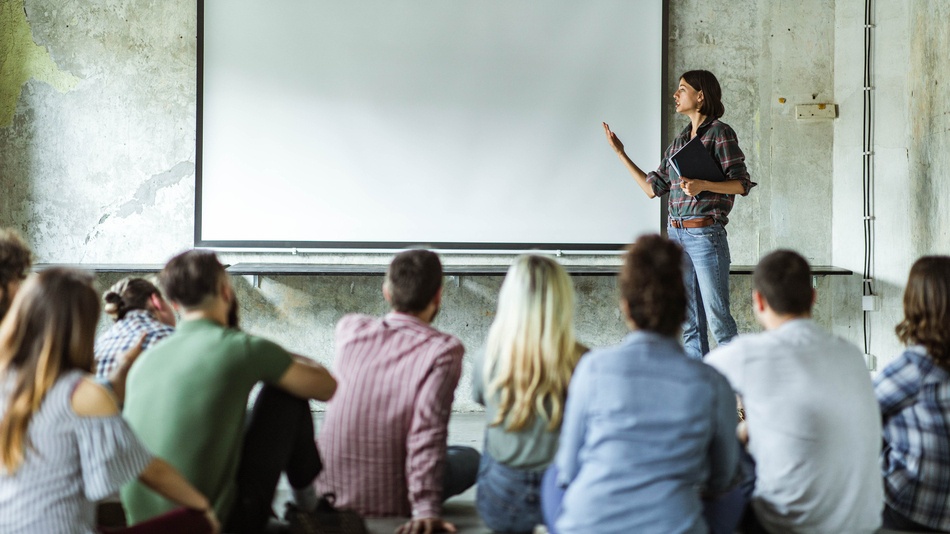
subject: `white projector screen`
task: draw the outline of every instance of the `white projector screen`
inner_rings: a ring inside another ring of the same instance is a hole
[[[641,233],[660,230],[660,201],[647,199],[607,145],[600,122],[607,121],[622,138],[632,159],[649,171],[658,164],[661,154],[664,1],[652,0],[205,0],[199,3],[199,82],[196,241],[197,246],[395,249],[419,244],[442,249],[508,249],[615,250]]]

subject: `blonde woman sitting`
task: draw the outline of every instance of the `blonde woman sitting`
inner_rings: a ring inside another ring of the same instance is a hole
[[[122,485],[136,478],[183,508],[146,523],[114,532],[143,534],[165,532],[194,534],[217,531],[217,520],[208,500],[167,463],[151,455],[125,423],[111,394],[91,379],[94,333],[99,314],[98,300],[90,275],[59,268],[44,271],[28,280],[16,296],[0,328],[0,532],[5,534],[56,533],[86,534],[96,532],[95,501],[117,492]]]
[[[485,406],[488,424],[477,485],[477,509],[486,526],[497,532],[531,532],[542,520],[540,501],[540,484],[544,471],[552,461],[558,448],[558,438],[568,385],[575,367],[586,348],[576,342],[573,322],[574,293],[570,277],[557,262],[547,257],[528,255],[517,258],[509,270],[501,288],[496,317],[490,329],[482,369],[476,368],[474,384],[475,400]]]

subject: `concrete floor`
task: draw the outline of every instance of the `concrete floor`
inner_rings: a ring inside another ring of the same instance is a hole
[[[443,518],[456,526],[459,534],[489,534],[491,531],[483,526],[474,508],[475,492],[474,487],[461,494],[448,500],[443,507]],[[485,421],[484,413],[453,413],[450,420],[448,443],[452,445],[460,445],[469,446],[481,451]],[[374,534],[390,534],[407,520],[407,518],[367,519],[369,530]],[[275,510],[282,511],[283,505],[290,497],[289,485],[282,479],[275,500]],[[315,427],[318,431],[324,414],[317,412],[313,414]]]
[[[474,487],[461,494],[446,501],[443,507],[443,518],[456,526],[460,534],[491,534],[490,530],[484,527],[475,509],[475,489]],[[481,451],[485,424],[485,413],[453,413],[450,420],[448,443],[452,445],[460,445],[469,446]],[[405,522],[406,518],[392,518],[367,520],[370,531],[374,534],[390,534],[399,526]]]

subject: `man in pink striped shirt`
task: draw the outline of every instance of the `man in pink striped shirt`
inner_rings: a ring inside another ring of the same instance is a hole
[[[430,325],[440,309],[442,290],[442,266],[436,253],[424,250],[411,250],[397,255],[390,266],[382,289],[393,310],[382,318],[353,314],[343,317],[337,326],[334,369],[339,385],[335,396],[329,404],[317,443],[325,466],[316,483],[318,492],[334,492],[338,507],[354,509],[368,516],[412,516],[397,532],[424,533],[454,529],[453,524],[440,520],[442,501],[474,485],[480,456],[470,447],[447,447],[447,428],[455,389],[460,378],[464,348],[458,338],[438,331]]]

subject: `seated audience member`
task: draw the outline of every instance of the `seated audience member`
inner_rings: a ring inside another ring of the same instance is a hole
[[[22,281],[25,280],[32,265],[32,253],[17,232],[11,229],[0,229],[0,320],[4,317]]]
[[[174,312],[155,285],[143,278],[124,278],[111,287],[103,296],[104,309],[115,321],[111,327],[95,341],[96,377],[107,379],[122,362],[121,355],[128,351],[144,335],[142,350],[147,349],[173,333],[176,320]]]
[[[731,343],[710,353],[704,361],[724,374],[741,400],[746,418],[740,431],[755,467],[755,483],[745,531],[829,533],[872,532],[881,525],[882,486],[876,460],[880,450],[880,421],[869,374],[861,352],[857,347],[821,329],[810,317],[815,298],[808,261],[795,252],[781,249],[764,257],[753,271],[753,313],[766,332],[740,336]]]
[[[907,345],[907,349],[874,379],[875,391],[883,419],[884,448],[881,457],[885,494],[884,527],[901,531],[950,532],[950,256],[931,256],[918,259],[911,269],[903,300],[904,318],[896,329],[900,341]]]
[[[5,534],[28,533],[96,533],[96,501],[118,491],[121,485],[135,478],[171,502],[171,507],[185,507],[139,527],[115,532],[217,532],[217,520],[209,502],[172,467],[152,455],[125,423],[110,392],[92,381],[88,372],[93,364],[93,341],[100,308],[90,275],[57,267],[43,272],[28,280],[14,301],[8,317],[0,330],[0,511],[0,531]]]
[[[475,484],[480,455],[469,447],[447,447],[447,429],[455,389],[460,377],[464,348],[459,340],[430,326],[440,307],[442,295],[442,268],[437,254],[424,250],[411,250],[398,254],[390,264],[382,290],[393,311],[380,318],[356,314],[344,316],[337,325],[334,370],[340,381],[339,391],[328,407],[317,444],[326,467],[317,480],[318,492],[335,492],[337,505],[371,516],[411,516],[411,520],[400,528],[400,532],[429,532],[455,528],[441,519],[441,502]]]
[[[172,304],[183,313],[176,332],[141,356],[129,374],[124,416],[148,448],[165,458],[210,499],[227,532],[262,532],[272,513],[272,500],[281,471],[286,473],[299,508],[310,511],[317,502],[312,483],[321,466],[313,439],[313,425],[307,399],[328,400],[333,394],[337,383],[323,367],[292,355],[273,342],[227,327],[229,311],[234,292],[224,268],[213,252],[192,250],[172,258],[160,274],[160,282]],[[137,482],[123,488],[121,497],[131,524],[159,515],[172,507],[170,502]],[[249,392],[261,380],[264,384],[245,427],[245,414]]]
[[[621,309],[631,331],[618,346],[593,350],[581,359],[570,382],[558,453],[541,486],[545,520],[559,534],[675,532],[707,533],[702,495],[722,493],[731,487],[738,469],[739,447],[735,434],[737,417],[735,396],[725,379],[709,366],[688,357],[677,338],[686,313],[686,297],[682,274],[683,251],[677,244],[657,235],[646,235],[628,248],[620,275]],[[567,486],[562,495],[557,488]]]
[[[542,523],[540,500],[540,483],[544,471],[552,461],[556,451],[568,384],[574,369],[586,348],[576,342],[574,331],[574,293],[569,274],[554,260],[543,256],[530,255],[517,258],[509,270],[501,288],[496,316],[488,335],[484,364],[475,366],[473,383],[476,401],[485,405],[488,424],[477,485],[477,509],[485,525],[496,532],[532,532],[535,526]]]

